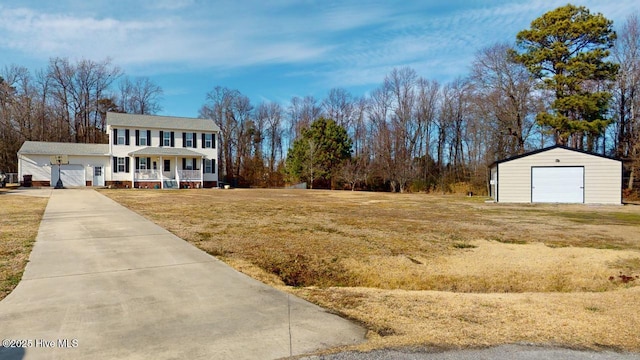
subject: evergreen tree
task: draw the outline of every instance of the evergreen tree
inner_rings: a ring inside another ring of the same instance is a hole
[[[542,87],[555,95],[555,99],[551,104],[551,112],[539,113],[536,118],[537,124],[551,129],[558,144],[568,145],[579,148],[584,148],[583,139],[587,136],[587,148],[591,148],[593,139],[605,132],[606,127],[612,122],[606,117],[611,96],[606,84],[615,78],[618,69],[617,65],[605,60],[609,55],[609,50],[614,44],[616,35],[612,28],[612,22],[600,14],[591,14],[587,8],[569,4],[546,13],[531,23],[531,29],[522,31],[517,34],[517,45],[523,52],[513,54],[515,60],[525,65],[534,77],[542,80]]]
[[[345,129],[333,120],[321,117],[314,121],[308,129],[303,129],[301,137],[294,141],[292,148],[289,150],[286,161],[286,171],[291,180],[303,180],[308,181],[311,188],[313,188],[313,182],[318,179],[324,179],[331,182],[331,188],[335,187],[335,179],[343,162],[351,157],[351,151],[352,143]]]

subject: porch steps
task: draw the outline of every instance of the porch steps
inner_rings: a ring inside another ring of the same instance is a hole
[[[179,185],[176,180],[164,180],[163,188],[166,189],[179,189]]]

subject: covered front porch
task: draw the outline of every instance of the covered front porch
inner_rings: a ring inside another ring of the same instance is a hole
[[[160,148],[148,147],[129,153],[132,162],[135,166],[132,172],[132,183],[134,188],[176,189],[179,188],[202,188],[204,184],[203,179],[202,154],[187,149],[175,148]]]

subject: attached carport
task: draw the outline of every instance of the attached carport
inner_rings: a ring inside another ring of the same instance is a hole
[[[531,203],[580,203],[621,204],[622,172],[622,162],[616,159],[589,152],[557,145],[498,161],[491,165],[490,192],[496,202]]]

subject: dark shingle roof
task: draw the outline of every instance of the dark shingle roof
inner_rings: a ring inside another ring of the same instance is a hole
[[[149,129],[172,129],[183,130],[206,131],[219,132],[220,128],[210,119],[175,117],[166,116],[146,115],[129,114],[121,113],[107,112],[107,125],[114,127],[122,126],[123,127],[135,127]]]

